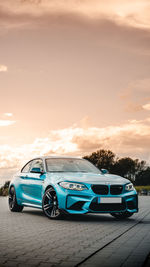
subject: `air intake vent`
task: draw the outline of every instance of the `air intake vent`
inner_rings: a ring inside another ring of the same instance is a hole
[[[110,194],[115,195],[120,195],[122,193],[123,187],[122,185],[111,185],[110,188]]]
[[[116,203],[110,204],[100,204],[92,202],[90,205],[90,209],[94,211],[101,211],[101,212],[105,211],[103,212],[108,211],[106,212],[117,211],[115,212],[119,211],[122,211],[126,209],[126,207],[125,203],[121,204],[114,204]]]
[[[108,193],[108,186],[106,185],[92,185],[92,189],[94,193],[102,195],[107,195]]]

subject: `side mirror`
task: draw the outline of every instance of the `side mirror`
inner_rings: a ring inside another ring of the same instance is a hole
[[[44,171],[40,171],[42,170],[39,168],[32,168],[31,171],[31,173],[37,173],[44,174]]]
[[[108,174],[110,172],[106,169],[101,169],[101,172],[104,174]]]

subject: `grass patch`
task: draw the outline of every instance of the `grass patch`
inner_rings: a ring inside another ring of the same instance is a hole
[[[138,192],[139,192],[143,189],[149,191],[150,191],[150,185],[146,185],[148,186],[135,186],[135,187],[137,191]]]

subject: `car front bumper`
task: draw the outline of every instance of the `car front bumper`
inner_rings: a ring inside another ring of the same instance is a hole
[[[126,211],[134,213],[138,212],[138,198],[137,193],[135,190],[118,195],[98,195],[94,193],[87,190],[78,192],[79,191],[67,190],[59,187],[59,191],[57,195],[58,198],[59,208],[70,214],[75,214],[96,213],[113,213],[124,212]],[[120,197],[121,201],[120,203],[111,203],[111,198],[112,200]],[[103,199],[105,198],[109,199],[107,203],[102,203],[102,199]]]

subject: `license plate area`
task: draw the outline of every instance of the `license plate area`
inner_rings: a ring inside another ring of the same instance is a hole
[[[101,197],[98,199],[98,203],[109,203],[107,204],[114,203],[122,203],[122,198],[120,197]]]

